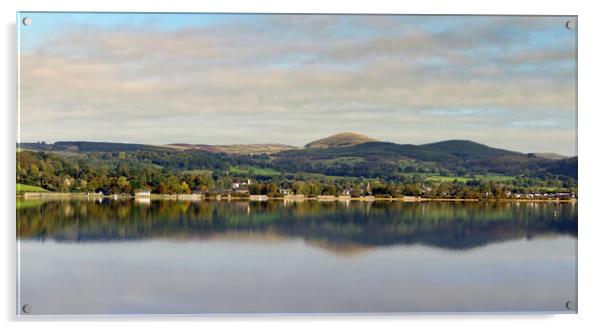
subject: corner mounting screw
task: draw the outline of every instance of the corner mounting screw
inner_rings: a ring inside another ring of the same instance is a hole
[[[565,304],[566,309],[569,310],[574,310],[572,304],[572,300],[568,300]]]
[[[22,307],[22,311],[27,314],[31,312],[31,306],[28,304],[24,304]]]
[[[566,21],[565,26],[568,30],[573,30],[575,26],[575,22],[571,20],[567,20],[569,21]]]

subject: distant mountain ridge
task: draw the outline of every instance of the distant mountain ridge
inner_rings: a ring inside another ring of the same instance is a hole
[[[281,152],[281,151],[297,149],[297,147],[283,144],[243,144],[221,145],[191,144],[169,144],[165,146],[168,147],[184,150],[201,150],[213,153],[219,153],[221,152],[229,154],[246,154],[250,155],[257,154],[271,154]]]
[[[380,150],[399,151],[401,146],[405,149],[403,153],[410,155],[427,150],[432,153],[452,154],[458,156],[471,156],[480,155],[484,156],[519,155],[541,158],[542,159],[559,160],[573,158],[555,153],[524,153],[491,147],[468,140],[449,140],[419,145],[397,143],[380,141],[361,134],[349,132],[343,132],[307,143],[304,147],[297,147],[289,145],[276,143],[254,144],[237,144],[223,145],[180,143],[175,143],[163,145],[157,145],[130,143],[83,141],[58,141],[54,143],[36,142],[17,143],[18,148],[53,151],[92,152],[133,151],[137,150],[150,149],[196,150],[214,153],[247,154],[274,154],[287,151],[302,151],[308,149],[321,149],[354,147],[364,144],[368,144],[361,148],[374,147]]]
[[[548,152],[546,153],[533,153],[534,156],[547,159],[559,160],[571,158],[572,157],[570,157],[556,153]]]
[[[163,147],[150,145],[129,143],[102,142],[82,141],[58,141],[53,144],[43,142],[23,143],[17,144],[18,148],[38,150],[53,151],[85,152],[104,152],[127,151],[136,151],[146,149],[162,148]]]
[[[448,172],[463,175],[483,173],[496,173],[514,176],[535,176],[543,178],[552,178],[557,175],[577,179],[577,157],[568,158],[557,155],[518,152],[496,148],[467,140],[450,140],[419,145],[381,142],[361,134],[345,132],[314,141],[301,148],[282,144],[246,144],[218,145],[181,143],[165,145],[151,145],[105,142],[63,141],[52,144],[40,143],[20,143],[19,148],[63,153],[67,155],[72,153],[111,152],[123,152],[138,153],[141,158],[148,159],[161,166],[165,165],[165,157],[185,169],[203,168],[204,164],[220,167],[219,164],[231,164],[266,167],[281,173],[317,173],[334,176],[395,178],[404,173],[420,172],[425,173],[443,173]],[[200,160],[196,163],[189,161],[191,157]]]

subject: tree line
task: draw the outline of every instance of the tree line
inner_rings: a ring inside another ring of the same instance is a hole
[[[249,194],[261,194],[275,197],[290,193],[309,196],[328,195],[337,195],[390,197],[413,196],[461,198],[504,198],[511,192],[536,191],[540,186],[553,185],[564,191],[576,191],[576,187],[571,186],[560,180],[518,177],[510,182],[496,182],[492,180],[479,180],[474,178],[465,182],[457,181],[430,181],[419,175],[397,179],[373,177],[349,177],[307,176],[296,173],[291,173],[273,176],[255,176],[247,174],[234,174],[228,171],[229,167],[239,163],[230,159],[217,162],[203,155],[185,154],[183,158],[171,153],[163,154],[151,154],[157,151],[80,154],[76,156],[64,156],[49,152],[19,151],[17,155],[17,182],[41,187],[50,191],[63,192],[101,192],[105,194],[132,194],[138,191],[145,190],[160,194],[180,194],[217,192],[231,189],[233,183],[249,178],[254,180],[251,185],[245,186]],[[260,156],[252,160],[258,164],[264,161]],[[191,167],[204,170],[186,170]],[[242,163],[246,160],[236,159]]]

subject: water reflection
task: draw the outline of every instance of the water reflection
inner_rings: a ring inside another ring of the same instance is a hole
[[[30,314],[113,314],[270,313],[465,312],[512,311],[575,312],[564,307],[567,301],[576,302],[576,260],[577,206],[570,204],[461,203],[337,202],[154,201],[139,203],[134,200],[66,201],[19,200],[17,205],[19,246],[19,301],[31,306]]]
[[[277,237],[302,238],[310,244],[339,253],[353,253],[369,247],[415,244],[420,244],[448,249],[468,249],[506,240],[556,234],[577,235],[577,206],[573,204],[502,203],[469,203],[325,202],[309,201],[290,203],[278,201],[169,201],[159,200],[143,203],[132,200],[105,200],[99,201],[64,200],[60,201],[19,201],[17,229],[20,239],[82,242],[97,241],[140,240],[163,238],[180,240],[209,239],[217,235],[223,235],[261,239],[273,239]]]

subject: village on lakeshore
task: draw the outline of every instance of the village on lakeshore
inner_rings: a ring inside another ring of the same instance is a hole
[[[502,198],[492,196],[487,192],[482,196],[459,197],[443,194],[436,195],[431,193],[433,189],[426,186],[415,195],[409,195],[374,193],[369,181],[355,189],[343,189],[332,194],[320,194],[314,195],[297,193],[296,188],[289,185],[269,186],[254,182],[249,178],[234,180],[228,189],[212,189],[204,192],[196,190],[185,193],[168,194],[152,193],[150,189],[140,189],[132,193],[106,193],[102,191],[92,192],[58,192],[36,191],[22,192],[18,195],[24,198],[62,198],[71,197],[125,199],[133,198],[138,201],[143,201],[154,199],[187,200],[249,200],[254,201],[277,200],[285,200],[300,201],[307,200],[330,201],[373,201],[382,200],[414,202],[423,201],[471,201],[494,200],[529,201],[567,201],[576,202],[578,196],[573,192],[520,192],[506,191]]]

